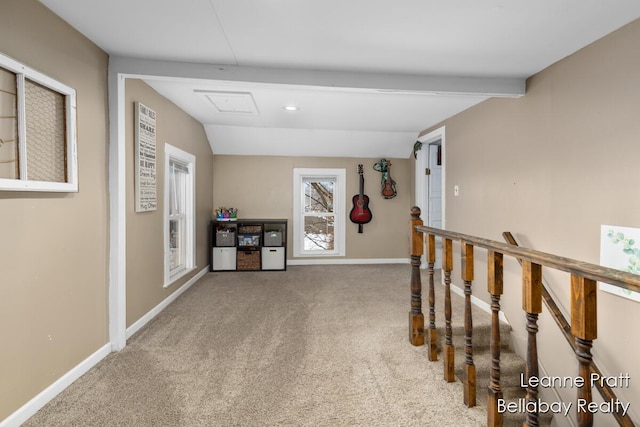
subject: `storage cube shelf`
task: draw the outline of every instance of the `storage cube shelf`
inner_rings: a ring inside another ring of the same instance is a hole
[[[210,271],[245,271],[286,270],[287,219],[253,219],[243,220],[239,219],[235,221],[211,221],[209,237],[210,257],[211,262]]]

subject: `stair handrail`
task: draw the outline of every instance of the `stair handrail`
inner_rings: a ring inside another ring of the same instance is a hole
[[[635,292],[640,292],[640,275],[635,274],[603,266],[556,255],[519,246],[515,246],[508,244],[452,231],[435,228],[422,225],[414,227],[418,231],[453,240],[466,242],[485,249],[491,250],[520,259],[524,259],[537,264],[573,274],[596,281],[602,282]]]
[[[411,210],[411,242],[410,254],[412,270],[411,277],[411,310],[409,314],[409,341],[415,345],[425,344],[424,317],[421,310],[421,296],[422,288],[419,270],[426,240],[429,275],[430,316],[428,348],[429,360],[437,360],[431,356],[435,343],[435,320],[432,314],[433,300],[435,249],[435,236],[442,238],[443,261],[442,268],[445,285],[445,319],[449,330],[451,315],[450,290],[452,263],[452,241],[460,242],[462,279],[465,283],[465,363],[463,373],[464,403],[470,407],[475,405],[476,383],[472,344],[471,285],[474,278],[474,246],[487,250],[488,270],[487,288],[491,295],[492,325],[491,347],[492,351],[492,364],[488,400],[488,426],[501,426],[503,422],[498,403],[502,396],[500,381],[500,339],[498,313],[500,309],[500,297],[503,292],[503,254],[516,258],[522,266],[522,308],[526,314],[527,346],[527,360],[525,372],[527,380],[527,406],[537,401],[538,391],[537,383],[529,380],[538,376],[537,333],[538,314],[542,312],[544,288],[542,284],[542,266],[570,273],[571,323],[567,322],[561,329],[569,328],[571,336],[575,338],[574,348],[578,363],[578,377],[583,379],[585,387],[578,387],[577,396],[582,401],[592,404],[590,376],[593,371],[591,349],[597,336],[597,281],[635,292],[640,292],[640,275],[514,245],[443,229],[425,226],[420,218],[420,208],[413,206]],[[578,427],[593,427],[593,413],[577,411]],[[538,426],[538,410],[526,411],[525,427]],[[444,351],[445,381],[451,381],[448,371],[453,370],[453,357],[448,357],[449,351]],[[451,334],[447,329],[445,350],[451,343]]]
[[[543,282],[542,291],[542,295],[543,301],[549,310],[552,317],[561,331],[574,352],[577,350],[574,336],[571,332],[571,327],[557,304]],[[611,387],[606,383],[598,381],[596,387],[604,400],[618,400],[617,396]],[[626,427],[635,427],[635,425],[627,413],[623,414],[621,410],[617,407],[612,413],[619,426]],[[506,242],[515,246],[520,246],[511,232],[505,230],[502,234]],[[592,359],[590,366],[590,371],[602,377],[602,372],[597,365]],[[518,263],[522,262],[518,258]]]

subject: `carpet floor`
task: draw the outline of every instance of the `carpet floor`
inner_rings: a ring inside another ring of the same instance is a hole
[[[28,426],[449,426],[466,427],[486,425],[486,411],[479,407],[468,409],[463,405],[461,383],[444,383],[442,362],[428,362],[424,347],[413,347],[408,341],[408,326],[410,265],[350,265],[346,266],[290,266],[286,272],[220,272],[207,274],[129,340],[125,350],[110,355],[59,395],[23,425]]]

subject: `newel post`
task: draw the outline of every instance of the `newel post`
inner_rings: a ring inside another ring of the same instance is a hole
[[[579,362],[578,375],[584,379],[584,385],[578,389],[578,400],[588,404],[592,402],[592,392],[590,380],[590,367],[592,360],[591,349],[593,341],[597,338],[597,285],[596,281],[572,274],[571,279],[571,332],[575,336],[576,346],[576,355]],[[593,423],[593,413],[586,411],[577,411],[578,427],[591,427]]]
[[[415,230],[415,227],[423,225],[423,221],[420,219],[421,209],[415,206],[410,211],[411,216],[410,225],[410,240],[411,246],[410,250],[411,266],[411,309],[409,313],[409,339],[412,345],[417,346],[424,345],[425,340],[424,331],[424,316],[422,312],[422,298],[421,296],[422,288],[420,272],[421,258],[423,251],[424,240],[422,232]]]

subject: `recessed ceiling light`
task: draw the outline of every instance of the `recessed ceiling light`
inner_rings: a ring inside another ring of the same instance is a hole
[[[300,108],[294,105],[288,105],[283,107],[285,111],[298,111],[299,109]]]

